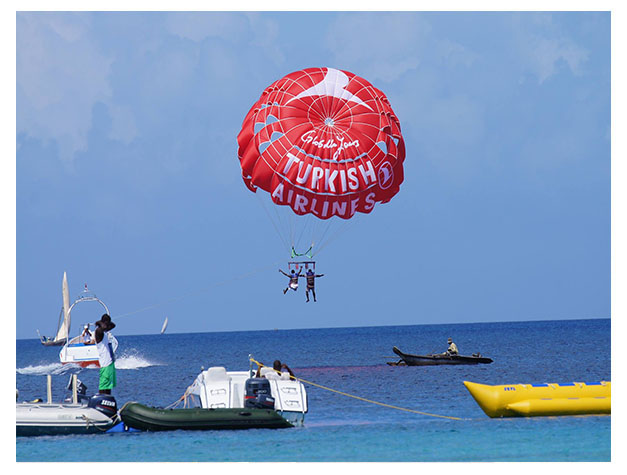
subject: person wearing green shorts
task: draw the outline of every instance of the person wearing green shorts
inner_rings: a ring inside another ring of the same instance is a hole
[[[115,364],[111,362],[111,364],[103,368],[101,367],[99,371],[99,392],[104,394],[104,391],[110,391],[105,394],[110,394],[110,392],[116,385],[116,373]]]
[[[99,394],[111,394],[111,390],[116,386],[116,379],[115,360],[112,348],[109,340],[109,336],[108,332],[113,329],[115,325],[108,314],[104,314],[99,321],[96,322],[95,339],[98,352],[100,369],[99,376]]]

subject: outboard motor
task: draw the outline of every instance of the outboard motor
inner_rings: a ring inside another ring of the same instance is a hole
[[[275,404],[275,399],[272,397],[270,383],[266,378],[251,378],[246,381],[245,385],[244,406],[247,408],[252,408],[269,409],[274,410]]]
[[[117,404],[115,399],[113,396],[106,394],[96,394],[89,399],[88,403],[88,407],[93,408],[113,419],[116,415],[118,411],[117,408]]]

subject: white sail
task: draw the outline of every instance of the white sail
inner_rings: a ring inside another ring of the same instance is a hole
[[[168,323],[168,318],[166,317],[165,319],[160,333],[163,334],[166,330]]]
[[[62,287],[63,307],[63,321],[59,328],[57,333],[55,337],[55,341],[58,341],[62,339],[68,339],[69,335],[70,327],[70,315],[69,311],[70,307],[70,303],[69,290],[66,272],[64,272]]]

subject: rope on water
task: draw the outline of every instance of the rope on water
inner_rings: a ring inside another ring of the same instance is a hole
[[[427,416],[452,420],[463,420],[462,418],[451,416],[447,416],[429,413],[401,407],[388,404],[368,399],[320,385],[316,383],[292,376],[290,377],[292,379],[332,392],[348,397],[352,398],[373,404],[393,409]],[[250,361],[261,367],[266,366],[250,357]]]

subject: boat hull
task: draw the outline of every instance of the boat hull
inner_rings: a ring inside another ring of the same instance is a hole
[[[521,417],[599,414],[611,414],[611,382],[605,381],[589,383],[577,382],[559,384],[555,383],[537,384],[487,385],[464,381],[464,385],[481,408],[489,417]]]
[[[112,419],[99,411],[82,404],[60,404],[16,403],[16,436],[64,435],[73,434],[80,434],[103,433],[119,422],[117,418]]]
[[[212,430],[266,428],[276,429],[294,427],[275,411],[267,409],[239,408],[231,409],[227,408],[213,409],[191,408],[183,409],[163,409],[151,407],[135,402],[127,402],[120,411],[120,416],[125,425],[131,428],[144,431],[195,430]]]
[[[65,345],[60,351],[59,356],[61,364],[75,364],[84,367],[92,366],[99,367],[99,360],[98,356],[97,345],[93,344],[86,345],[82,343],[72,343]],[[116,352],[118,345],[117,339],[110,334],[110,339],[114,353]]]
[[[404,353],[396,347],[393,347],[393,350],[407,366],[428,366],[451,365],[465,365],[488,364],[492,363],[494,361],[489,358],[473,356],[453,355],[416,355]]]
[[[66,338],[59,340],[50,339],[46,337],[45,338],[40,340],[43,346],[62,346],[66,344],[67,343],[67,339]]]

